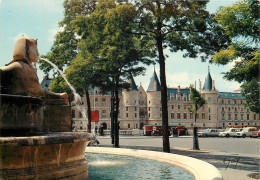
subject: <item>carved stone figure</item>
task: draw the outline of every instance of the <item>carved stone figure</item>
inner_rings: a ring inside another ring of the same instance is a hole
[[[58,94],[46,91],[40,86],[39,81],[34,63],[38,62],[38,57],[39,55],[37,47],[37,39],[30,39],[25,37],[21,37],[23,38],[18,39],[15,45],[13,55],[13,60],[4,67],[0,67],[1,89],[1,94],[5,94],[22,95],[28,96],[39,97],[45,99],[63,99],[64,103],[68,104],[68,97],[66,93]]]

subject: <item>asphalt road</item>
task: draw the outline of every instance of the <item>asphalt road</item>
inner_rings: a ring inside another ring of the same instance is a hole
[[[209,150],[213,151],[244,155],[253,156],[255,157],[260,156],[260,138],[230,138],[208,137],[200,137],[199,140],[199,146],[201,150]],[[120,146],[138,146],[143,147],[158,148],[162,147],[162,136],[120,136],[119,142]],[[193,140],[192,136],[182,136],[178,137],[169,137],[171,149],[179,148],[183,148],[192,149],[193,145]],[[107,146],[111,145],[111,140],[109,136],[98,137],[101,144]]]

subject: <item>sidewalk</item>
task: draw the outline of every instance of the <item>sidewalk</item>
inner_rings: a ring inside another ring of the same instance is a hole
[[[243,154],[238,156],[231,153],[220,152],[209,150],[201,150],[197,151],[187,148],[181,148],[175,147],[171,149],[171,153],[187,156],[193,157],[207,162],[213,165],[218,168],[223,177],[224,180],[248,180],[259,179],[260,177],[256,178],[250,178],[249,175],[255,173],[259,173],[260,171],[259,167],[260,161],[259,157],[248,155]],[[162,151],[161,143],[152,143],[151,140],[156,141],[160,141],[160,137],[154,137],[134,136],[121,136],[120,139],[120,148],[138,149],[156,151]],[[111,141],[109,136],[99,136],[97,137],[100,142],[100,147],[114,147],[111,145]],[[192,138],[188,136],[183,137],[184,138]]]

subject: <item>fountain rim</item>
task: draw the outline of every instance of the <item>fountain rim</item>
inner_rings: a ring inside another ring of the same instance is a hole
[[[0,94],[0,100],[1,104],[6,103],[10,103],[8,104],[12,103],[25,104],[31,103],[32,104],[36,104],[43,105],[43,100],[41,98],[37,97],[21,95],[11,94]],[[8,100],[8,101],[5,100],[9,99]],[[19,101],[16,100],[19,99]]]
[[[179,167],[186,170],[192,174],[196,180],[223,180],[223,178],[221,174],[218,169],[214,166],[213,165],[201,160],[194,158],[186,156],[180,155],[161,152],[144,150],[129,149],[123,148],[119,148],[97,147],[86,147],[85,152],[86,153],[106,154],[113,155],[131,156],[132,157],[147,159],[158,161],[171,164]]]
[[[43,145],[55,144],[66,143],[73,143],[79,141],[90,141],[95,139],[95,135],[93,133],[81,132],[54,132],[50,133],[44,133],[33,136],[13,137],[0,137],[0,146],[7,146],[5,145],[14,146],[24,146]]]

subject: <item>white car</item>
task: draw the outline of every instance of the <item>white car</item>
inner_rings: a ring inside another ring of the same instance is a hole
[[[202,132],[198,132],[198,136],[201,137],[218,137],[219,136],[219,132],[225,131],[221,129],[207,129]]]
[[[220,132],[219,134],[219,137],[226,137],[227,138],[232,137],[236,137],[237,133],[242,131],[244,129],[242,128],[230,128],[226,129],[224,132]]]
[[[255,127],[246,127],[245,129],[244,127],[242,131],[237,133],[236,136],[239,137],[243,137],[243,138],[247,137],[251,137],[254,135],[252,133],[257,131],[257,128]]]

